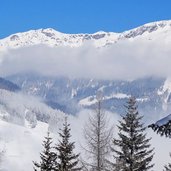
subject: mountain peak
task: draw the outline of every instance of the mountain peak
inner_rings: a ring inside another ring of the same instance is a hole
[[[163,27],[162,28],[166,26],[171,26],[171,20],[161,20],[163,21],[159,21],[151,22],[143,25],[146,26],[154,26],[155,25],[159,27]]]
[[[148,23],[133,29],[123,32],[123,35],[121,35],[125,38],[132,38],[136,37],[140,35],[143,35],[145,33],[151,33],[158,30],[158,29],[162,29],[167,28],[171,29],[171,20],[162,20],[164,21],[159,21]]]

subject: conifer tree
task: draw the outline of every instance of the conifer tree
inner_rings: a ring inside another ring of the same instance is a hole
[[[74,154],[74,152],[73,151],[75,147],[74,142],[70,142],[70,136],[71,138],[70,130],[72,130],[68,127],[70,127],[70,124],[67,123],[67,119],[66,117],[65,122],[63,125],[63,128],[59,134],[60,138],[61,136],[61,141],[60,139],[59,144],[56,145],[55,148],[57,151],[57,159],[58,157],[57,164],[57,170],[60,171],[78,171],[82,169],[79,166],[78,168],[79,158],[78,160],[79,154]]]
[[[136,101],[134,97],[132,97],[128,100],[126,108],[127,110],[126,116],[122,117],[122,119],[119,123],[118,127],[119,131],[118,135],[119,137],[118,139],[114,139],[113,143],[114,143],[112,150],[114,153],[114,157],[116,162],[115,165],[116,169],[118,167],[120,171],[146,171],[152,168],[154,166],[151,163],[153,156],[153,149],[150,148],[150,143],[149,143],[151,139],[146,138],[146,134],[144,132],[146,128],[145,128],[141,122],[142,116],[139,116],[139,114],[137,108]]]
[[[55,165],[56,161],[56,155],[51,151],[52,137],[51,139],[50,134],[48,131],[46,138],[45,136],[45,140],[44,140],[42,145],[44,149],[42,152],[41,154],[40,152],[40,159],[41,159],[40,163],[34,162],[33,161],[34,165],[34,170],[36,171],[40,170],[41,171],[54,171],[56,170],[55,166],[56,167]]]

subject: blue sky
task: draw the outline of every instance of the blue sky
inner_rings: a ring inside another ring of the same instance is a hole
[[[171,19],[171,0],[105,0],[0,0],[0,39],[14,33],[26,31],[31,29],[48,28],[50,27],[62,32],[69,33],[92,33],[96,32],[100,30],[117,32],[121,32],[141,25],[150,22],[160,20],[166,20]]]

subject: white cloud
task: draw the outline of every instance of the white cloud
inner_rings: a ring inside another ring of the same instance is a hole
[[[0,74],[4,76],[11,75],[20,72],[30,72],[28,71],[37,72],[45,75],[56,76],[60,76],[62,75],[72,77],[83,77],[103,79],[134,79],[147,76],[168,77],[171,73],[171,68],[170,66],[171,60],[170,56],[171,50],[169,46],[169,43],[165,44],[161,42],[157,41],[143,41],[138,40],[131,42],[125,40],[104,48],[96,48],[91,44],[86,44],[80,47],[76,48],[64,47],[60,47],[54,48],[41,45],[13,50],[8,50],[8,52],[4,54],[1,54],[0,61]]]

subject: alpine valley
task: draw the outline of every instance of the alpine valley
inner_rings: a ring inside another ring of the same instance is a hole
[[[125,110],[124,106],[129,97],[134,96],[137,98],[139,112],[144,116],[143,120],[147,125],[167,115],[171,112],[171,80],[169,75],[170,71],[168,58],[171,53],[171,21],[161,21],[146,24],[137,28],[121,33],[106,32],[102,31],[92,34],[65,34],[50,28],[46,29],[33,30],[26,32],[14,34],[0,40],[0,77],[0,110],[0,136],[4,145],[2,148],[6,150],[5,155],[4,163],[8,162],[8,168],[5,164],[3,170],[9,170],[14,167],[19,171],[27,171],[32,168],[32,163],[28,161],[30,151],[33,152],[41,141],[47,129],[56,132],[61,125],[66,114],[69,115],[72,128],[78,122],[76,119],[82,111],[89,111],[94,108],[96,103],[96,95],[100,93],[103,97],[103,108],[116,118],[125,114]],[[17,159],[26,156],[24,161],[28,168],[23,169],[23,165],[20,166]],[[16,147],[18,143],[22,143],[22,149],[15,151]],[[161,63],[154,64],[153,60],[157,61],[163,57]],[[160,160],[161,166],[165,164],[165,161]],[[24,142],[29,149],[24,149]],[[18,135],[23,135],[24,138],[20,139]],[[144,61],[149,64],[144,66]],[[154,162],[159,162],[156,157]],[[29,144],[33,143],[34,147]],[[8,137],[6,132],[9,132]],[[38,155],[35,158],[37,161]],[[75,135],[73,138],[77,139]],[[40,152],[36,151],[34,154]],[[139,65],[131,64],[135,63]]]

